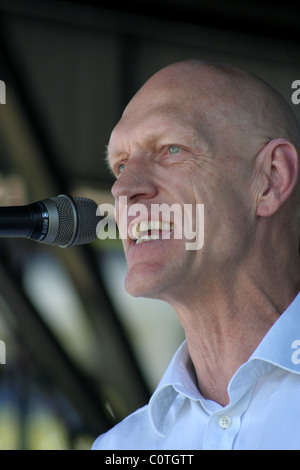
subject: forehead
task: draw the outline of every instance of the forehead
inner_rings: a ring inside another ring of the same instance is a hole
[[[110,140],[113,141],[123,137],[123,134],[134,136],[136,132],[141,132],[145,137],[153,135],[158,135],[163,134],[175,128],[182,128],[186,130],[190,130],[195,129],[195,120],[191,118],[191,114],[185,110],[184,106],[179,107],[168,105],[163,105],[156,108],[144,108],[139,111],[133,112],[123,115],[123,116],[113,131]]]

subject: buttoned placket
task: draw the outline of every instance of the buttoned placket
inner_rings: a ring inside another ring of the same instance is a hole
[[[231,385],[231,393],[229,405],[213,412],[206,410],[210,415],[208,420],[203,443],[203,450],[232,450],[234,447],[234,441],[241,427],[242,417],[249,405],[258,376],[262,371],[262,369],[252,369],[250,364],[245,364],[238,372],[235,378]]]
[[[233,446],[234,440],[240,428],[240,417],[233,408],[227,409],[225,415],[223,410],[221,417],[219,413],[213,413],[209,419],[204,439],[203,450],[232,450]]]

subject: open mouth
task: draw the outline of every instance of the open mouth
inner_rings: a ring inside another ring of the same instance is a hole
[[[174,223],[165,222],[157,220],[144,220],[136,224],[132,224],[131,229],[131,237],[134,241],[135,245],[143,243],[154,240],[163,239],[169,239],[171,234],[174,230]]]

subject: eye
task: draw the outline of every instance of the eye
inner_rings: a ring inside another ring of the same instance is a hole
[[[125,163],[122,163],[118,165],[116,169],[117,170],[116,172],[117,176],[118,176],[122,173],[125,168]]]
[[[168,151],[170,155],[171,153],[171,155],[179,153],[181,149],[180,148],[180,147],[176,145],[172,145],[168,147]]]

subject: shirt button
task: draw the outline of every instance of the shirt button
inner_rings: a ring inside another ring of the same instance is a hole
[[[228,416],[221,416],[218,421],[219,424],[221,428],[226,429],[230,427],[231,425],[231,418]]]

